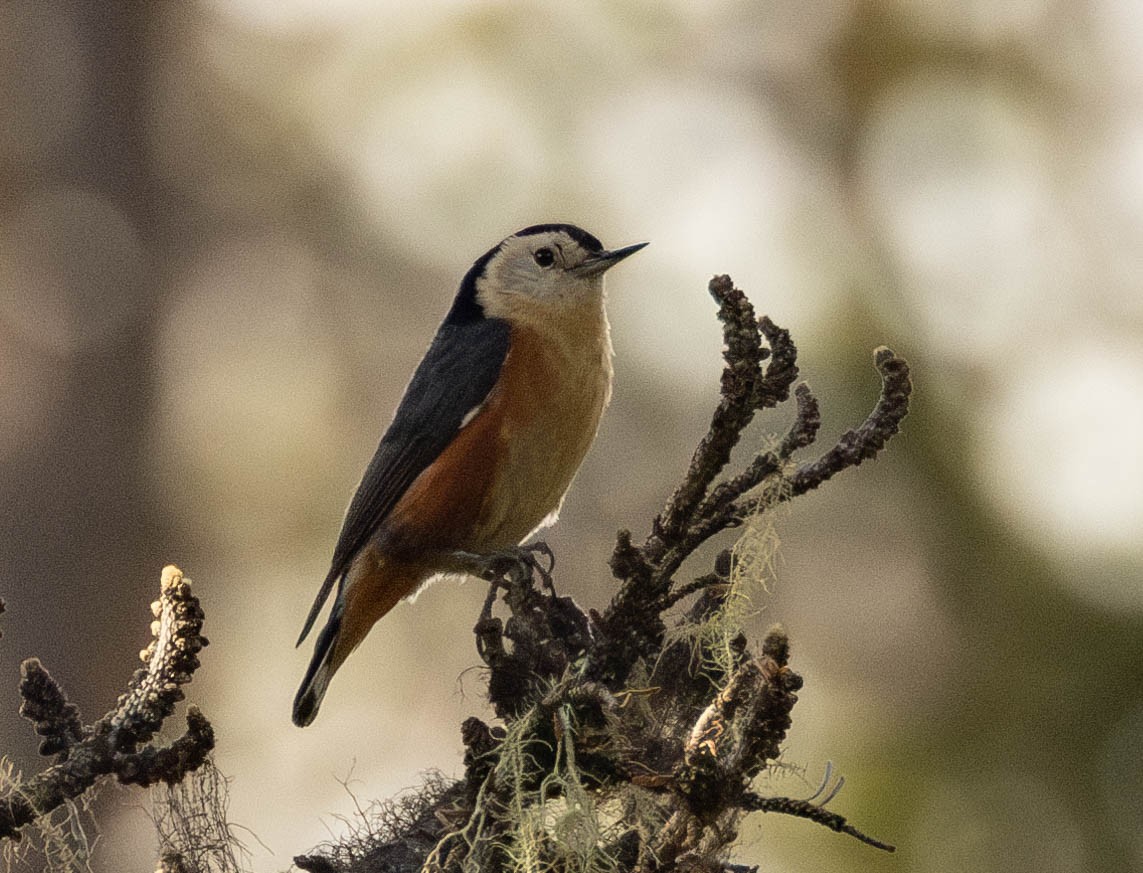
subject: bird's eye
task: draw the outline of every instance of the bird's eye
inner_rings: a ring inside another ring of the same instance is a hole
[[[540,266],[545,268],[551,266],[554,262],[555,258],[551,249],[545,247],[537,250],[534,254],[534,261]]]

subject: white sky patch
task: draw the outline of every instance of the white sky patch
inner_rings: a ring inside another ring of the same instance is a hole
[[[981,410],[982,441],[977,460],[988,490],[1016,526],[1076,571],[1066,576],[1074,582],[1076,593],[1107,606],[1143,608],[1143,586],[1138,573],[1122,572],[1087,573],[1093,561],[1107,561],[1109,557],[1143,563],[1143,377],[1143,350],[1135,343],[1104,336],[1077,344],[1060,343],[1018,369],[989,406]]]
[[[1140,34],[1143,30],[1143,5],[1134,0],[1098,0],[1092,3],[1090,21],[1094,31],[1094,39],[1100,50],[1111,62],[1106,66],[1113,78],[1115,86],[1126,96],[1137,98],[1143,91],[1143,61],[1139,49]]]
[[[637,239],[651,240],[649,255],[615,282],[625,290],[608,298],[616,323],[626,326],[615,342],[684,390],[704,391],[719,367],[711,302],[705,290],[711,274],[726,272],[751,294],[760,310],[783,322],[796,316],[803,332],[829,312],[829,303],[851,286],[860,267],[853,234],[835,196],[830,196],[828,179],[815,175],[784,139],[753,93],[682,80],[661,79],[634,83],[622,92],[609,95],[580,129],[578,146],[584,165],[592,169],[584,190],[613,211],[616,224]]]
[[[1109,307],[1132,318],[1143,317],[1143,176],[1143,114],[1126,112],[1117,115],[1105,133],[1086,172],[1075,179],[1076,193],[1075,200],[1080,208],[1087,242],[1091,249],[1092,273],[1104,276],[1104,281],[1094,290]]]
[[[1000,44],[1015,39],[1034,41],[1054,5],[1048,0],[1007,0],[1003,4],[988,0],[969,0],[957,3],[933,3],[929,0],[898,0],[899,7],[910,16],[910,24],[935,38],[966,41],[987,46]]]
[[[211,0],[211,4],[222,14],[234,21],[252,28],[270,29],[284,33],[318,29],[344,28],[362,20],[381,15],[407,14],[410,6],[415,10],[420,9],[422,4],[405,4],[372,0]]]
[[[1056,207],[1057,194],[1050,170],[1051,134],[1034,110],[1003,89],[983,79],[921,76],[885,93],[863,139],[860,176],[875,216],[882,227],[913,314],[928,348],[950,359],[1011,353],[1019,344],[1012,342],[1032,328],[1056,321],[1087,294],[1077,258],[1074,230]]]
[[[483,76],[477,67],[463,58],[432,70],[398,91],[383,95],[348,146],[355,154],[355,168],[365,210],[388,235],[441,266],[455,269],[457,262],[467,263],[516,229],[517,216],[540,214],[539,195],[546,188],[544,150],[534,123],[522,105],[504,87]]]

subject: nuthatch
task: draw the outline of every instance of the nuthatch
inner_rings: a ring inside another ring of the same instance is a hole
[[[306,620],[298,644],[305,639],[336,582],[336,598],[294,702],[293,721],[301,727],[312,723],[332,676],[380,618],[435,576],[471,570],[473,555],[487,555],[516,547],[536,530],[555,521],[564,496],[595,435],[611,393],[612,349],[604,306],[603,273],[647,243],[606,251],[596,237],[572,225],[548,224],[525,228],[478,258],[463,279],[454,302],[412,378],[348,508],[327,575]]]

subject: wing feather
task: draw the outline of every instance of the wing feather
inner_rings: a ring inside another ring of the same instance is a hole
[[[471,322],[442,324],[410,382],[391,423],[368,466],[347,511],[328,572],[304,624],[298,644],[306,638],[335,583],[342,578],[359,551],[375,533],[406,490],[455,438],[469,413],[484,402],[495,385],[509,347],[510,326],[503,320],[482,318]]]

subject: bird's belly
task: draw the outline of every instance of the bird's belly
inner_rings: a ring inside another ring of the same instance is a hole
[[[555,520],[565,494],[591,444],[610,395],[611,373],[609,348],[604,348],[570,372],[560,369],[561,378],[546,380],[548,384],[537,384],[535,362],[526,386],[505,382],[504,416],[501,428],[501,454],[497,470],[473,529],[473,549],[484,551],[517,545],[539,527]],[[558,361],[552,366],[569,367],[569,361]]]
[[[526,440],[507,448],[495,482],[490,490],[474,529],[474,539],[481,550],[501,548],[518,544],[538,527],[555,520],[564,496],[573,479],[594,435],[598,419],[596,414],[590,428],[579,426],[570,429],[559,421],[546,422],[527,433]]]

